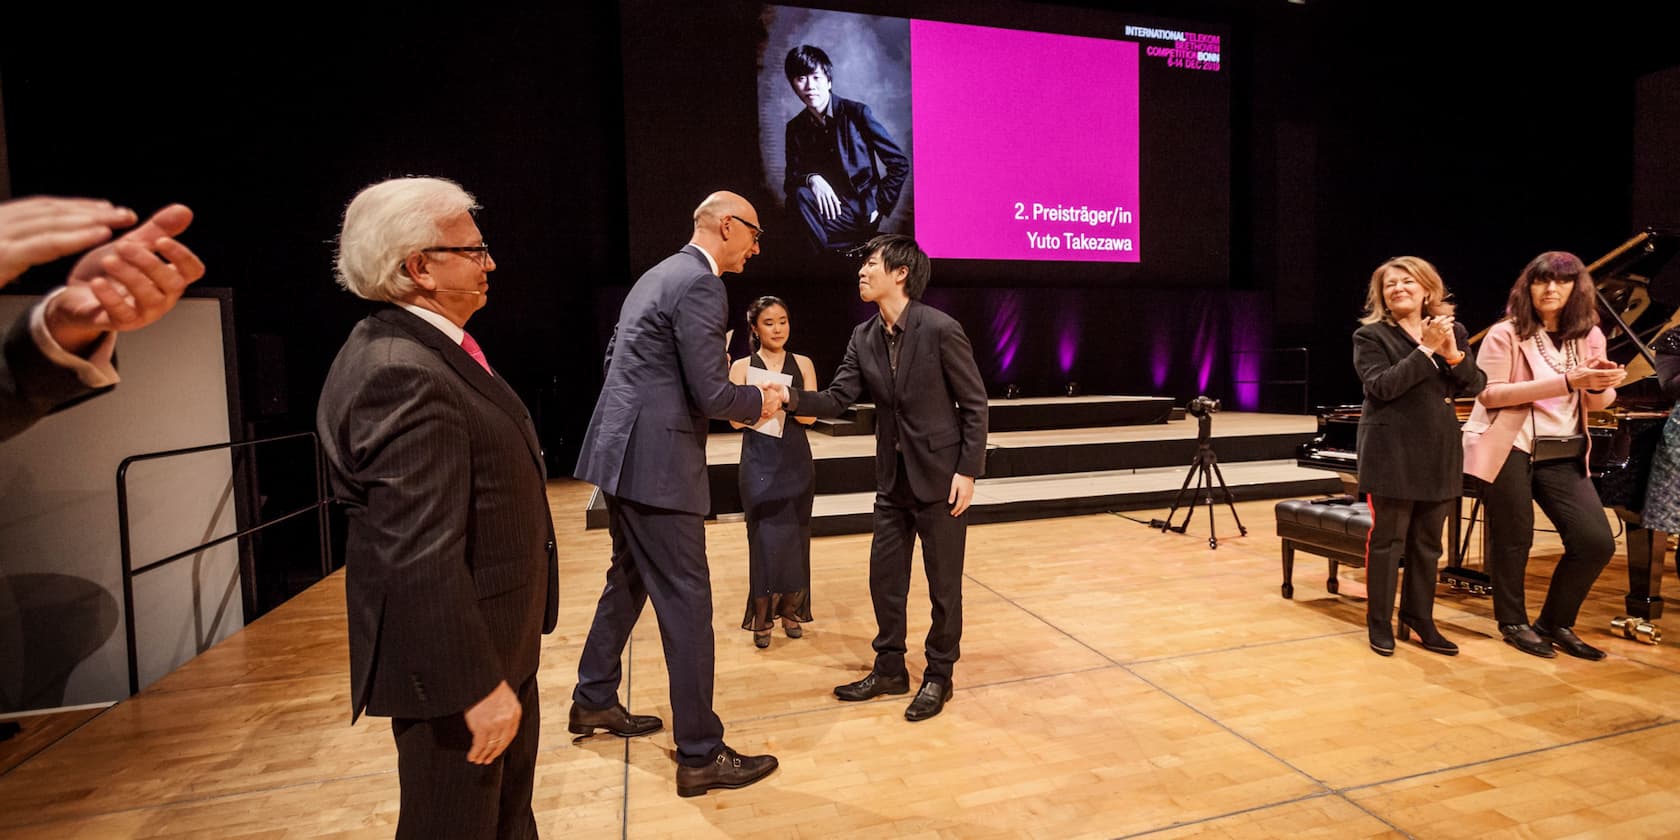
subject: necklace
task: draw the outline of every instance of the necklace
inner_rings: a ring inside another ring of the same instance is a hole
[[[1567,373],[1578,365],[1578,359],[1576,349],[1577,342],[1572,340],[1563,342],[1563,358],[1558,358],[1549,334],[1542,329],[1536,337],[1536,345],[1542,357],[1553,370],[1558,373]]]

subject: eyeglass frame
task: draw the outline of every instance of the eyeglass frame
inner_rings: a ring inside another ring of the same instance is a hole
[[[747,226],[754,234],[754,245],[759,244],[764,234],[764,229],[758,225],[741,217],[732,214],[725,217],[737,221]]]
[[[489,247],[487,243],[474,246],[434,246],[420,249],[420,253],[452,253],[467,256],[482,268],[486,267],[490,259]]]

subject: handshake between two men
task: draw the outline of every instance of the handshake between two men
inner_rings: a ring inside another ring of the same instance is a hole
[[[785,407],[792,400],[786,387],[778,383],[767,383],[755,385],[762,391],[762,403],[760,415],[761,420],[770,418]]]

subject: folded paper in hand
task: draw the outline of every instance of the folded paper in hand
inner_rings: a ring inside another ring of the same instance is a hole
[[[777,384],[791,390],[792,378],[789,374],[769,371],[765,369],[748,366],[746,373],[746,384],[756,386],[763,384]],[[752,431],[778,438],[783,436],[783,419],[785,412],[779,411],[769,418],[752,427]]]

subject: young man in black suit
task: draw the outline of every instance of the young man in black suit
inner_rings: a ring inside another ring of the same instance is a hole
[[[817,252],[846,252],[872,238],[897,205],[909,172],[909,158],[867,104],[833,95],[832,61],[818,46],[802,45],[791,50],[784,61],[785,76],[805,107],[787,123],[785,133],[786,162],[784,188],[788,207],[803,219],[809,245]]]
[[[873,669],[864,679],[834,688],[837,698],[850,701],[909,692],[905,663],[908,590],[913,541],[920,536],[933,611],[922,686],[906,712],[906,718],[917,722],[937,715],[952,693],[952,670],[960,652],[963,571],[967,518],[976,478],[984,473],[988,409],[986,392],[965,333],[955,319],[919,301],[931,274],[929,259],[913,239],[900,235],[879,235],[868,243],[869,255],[858,273],[860,299],[878,305],[879,313],[854,329],[842,364],[826,391],[795,391],[788,407],[789,414],[833,417],[868,394],[876,406],[877,483],[870,565],[871,595],[878,625]]]

